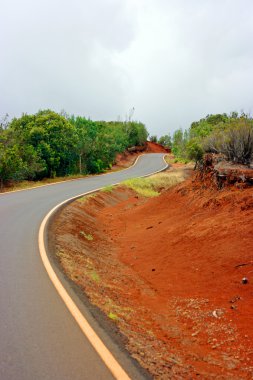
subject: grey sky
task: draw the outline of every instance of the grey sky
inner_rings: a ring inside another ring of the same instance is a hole
[[[9,112],[11,117],[20,116],[22,112],[33,113],[41,109],[50,108],[58,112],[63,109],[68,113],[90,117],[95,120],[114,120],[120,118],[124,120],[130,109],[135,108],[133,118],[144,122],[151,134],[165,134],[180,127],[187,128],[191,122],[212,113],[238,111],[253,112],[253,0],[68,0],[0,0],[0,46],[1,50],[0,71],[0,117]]]

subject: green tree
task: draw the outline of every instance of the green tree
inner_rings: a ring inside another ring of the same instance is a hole
[[[101,172],[110,167],[115,160],[116,154],[123,151],[128,147],[132,146],[145,144],[148,135],[145,127],[142,123],[129,121],[127,122],[107,122],[103,121],[95,122],[82,117],[75,117],[73,116],[68,120],[75,126],[78,138],[77,149],[79,160],[79,171],[82,172],[94,173]]]
[[[24,114],[19,118],[14,118],[10,123],[3,120],[0,125],[1,163],[2,182],[11,179],[40,179],[44,177],[61,176],[76,173],[96,173],[101,172],[110,167],[115,160],[116,155],[132,145],[145,145],[148,134],[144,124],[129,120],[125,122],[97,122],[81,117],[70,116],[64,111],[60,115],[50,110],[41,110],[33,115]],[[14,165],[12,166],[8,159],[7,151]],[[8,169],[6,162],[10,163]]]
[[[128,143],[128,147],[131,147],[140,145],[144,145],[147,141],[148,133],[144,124],[139,122],[126,122],[125,125],[125,129],[127,136]]]
[[[24,172],[26,168],[25,164],[22,160],[19,155],[19,150],[17,145],[15,145],[11,147],[6,146],[2,143],[0,143],[0,184],[1,190],[2,192],[3,185],[9,180],[19,180],[24,178]]]
[[[39,164],[43,163],[44,171],[45,176],[52,177],[56,175],[65,175],[72,172],[76,162],[72,161],[76,159],[75,153],[75,149],[77,138],[75,129],[67,119],[50,110],[43,110],[34,115],[23,115],[20,119],[15,119],[9,124],[10,132],[15,140],[24,145],[34,147],[33,157],[37,157]],[[31,148],[29,152],[33,152]]]
[[[188,130],[184,131],[183,132],[182,127],[174,132],[172,140],[172,151],[175,156],[176,157],[185,159],[187,157],[186,150],[186,145],[188,141],[189,137],[188,134]]]
[[[225,124],[225,128],[221,130],[217,130],[210,134],[203,142],[203,146],[205,151],[215,153],[221,153],[225,155],[227,159],[236,163],[249,164],[253,159],[253,120],[243,116],[239,118],[235,118],[231,119]]]
[[[159,140],[158,139],[158,143],[167,148],[171,148],[172,146],[172,139],[170,135],[171,134],[167,134],[162,136],[161,136]]]
[[[149,142],[157,143],[158,141],[157,135],[151,135],[149,139],[151,141]]]
[[[197,164],[197,163],[201,161],[203,157],[204,151],[204,150],[200,141],[196,138],[193,138],[189,140],[186,145],[186,150],[187,158],[189,158],[191,160],[195,161],[195,169]]]

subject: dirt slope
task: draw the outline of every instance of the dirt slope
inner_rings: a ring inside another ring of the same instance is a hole
[[[126,151],[117,155],[116,159],[116,163],[113,167],[112,169],[120,169],[128,167],[132,164],[133,164],[137,157],[142,154],[145,153],[167,153],[167,151],[162,145],[150,142],[147,142],[145,151],[136,151],[130,152]]]
[[[252,230],[253,220],[253,193],[251,188],[242,190],[234,186],[221,191],[214,190],[207,184],[190,179],[183,184],[152,199],[142,199],[131,191],[120,188],[85,201],[78,201],[65,208],[56,221],[53,232],[56,236],[56,251],[65,271],[89,296],[92,302],[100,307],[118,326],[120,330],[128,339],[127,347],[134,357],[158,379],[190,379],[194,378],[209,379],[251,379],[253,375],[253,260],[252,256],[253,240]],[[245,277],[249,278],[247,285],[240,281]]]
[[[157,143],[151,142],[148,141],[147,144],[147,152],[156,153],[168,153],[168,149],[165,148],[161,145]]]

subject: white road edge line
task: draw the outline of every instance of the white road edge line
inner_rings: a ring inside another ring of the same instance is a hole
[[[70,201],[97,191],[101,190],[103,187],[87,192],[86,192],[66,200],[57,205],[52,209],[49,212],[44,218],[39,229],[38,242],[41,259],[50,278],[57,291],[65,304],[81,329],[84,334],[98,354],[115,378],[117,380],[132,380],[117,361],[90,325],[68,293],[57,276],[49,260],[46,250],[44,240],[45,231],[47,223],[52,215],[54,214],[59,207]],[[140,177],[146,177],[160,172],[166,169],[168,165],[165,160],[165,156],[164,154],[163,159],[166,165],[163,169],[157,171]],[[139,156],[135,162],[130,168],[136,164]],[[120,183],[116,183],[111,185],[114,186]]]

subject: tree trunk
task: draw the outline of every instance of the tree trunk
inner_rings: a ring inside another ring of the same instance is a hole
[[[82,174],[82,154],[79,154],[79,173]]]

